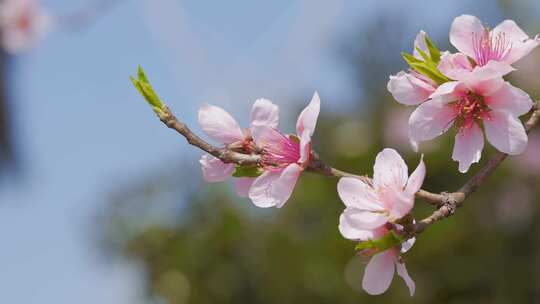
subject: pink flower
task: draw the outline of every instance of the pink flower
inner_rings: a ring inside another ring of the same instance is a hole
[[[476,17],[468,15],[463,15],[454,19],[450,32],[450,42],[462,53],[472,58],[478,66],[483,66],[487,64],[491,61],[497,61],[512,64],[532,51],[540,42],[537,36],[532,40],[513,20],[506,20],[499,24],[491,31],[483,26],[481,21]]]
[[[472,163],[477,163],[480,159],[484,143],[481,126],[483,125],[488,141],[501,152],[513,155],[522,153],[527,145],[527,136],[524,128],[518,117],[526,113],[531,109],[533,102],[525,92],[505,81],[502,77],[514,69],[507,64],[495,61],[491,61],[483,66],[478,66],[468,72],[469,67],[461,65],[459,69],[449,68],[458,80],[444,83],[430,97],[432,99],[420,105],[412,114],[409,120],[411,141],[423,141],[430,140],[444,133],[454,124],[457,130],[452,158],[459,162],[459,171],[463,173],[468,171]],[[460,55],[456,54],[450,61],[461,61]]]
[[[411,70],[408,72],[401,71],[395,75],[391,75],[387,87],[388,91],[393,95],[394,99],[400,103],[407,105],[417,105],[428,100],[429,96],[436,90],[437,85],[433,80],[415,71]],[[416,47],[426,51],[428,50],[425,44],[425,32],[420,31],[415,39],[413,55],[419,59],[421,58],[416,49]]]
[[[0,26],[2,45],[5,50],[11,53],[16,53],[33,47],[50,29],[52,23],[50,17],[35,0],[5,0],[0,3]]]
[[[408,168],[401,156],[394,149],[385,149],[377,155],[374,167],[373,184],[368,184],[356,178],[341,178],[338,184],[338,193],[346,208],[340,217],[339,230],[344,237],[349,239],[363,241],[380,238],[386,234],[392,229],[400,231],[402,226],[392,223],[410,212],[414,204],[414,195],[420,188],[425,177],[426,169],[422,160],[409,178],[408,173]],[[415,284],[409,276],[404,264],[400,259],[400,252],[404,253],[411,248],[414,242],[414,238],[402,243],[400,248],[392,248],[374,255],[365,270],[362,286],[369,294],[376,295],[384,293],[390,285],[395,271],[403,278],[409,288],[411,296],[414,294]]]
[[[374,167],[373,184],[367,184],[359,179],[351,177],[341,178],[337,187],[338,193],[346,208],[340,217],[339,229],[343,236],[350,239],[363,239],[367,236],[365,231],[376,229],[401,218],[410,212],[414,205],[415,194],[420,188],[423,182],[426,171],[423,159],[409,178],[408,173],[408,168],[401,156],[394,149],[385,149],[377,155]]]
[[[264,126],[270,128],[277,128],[279,120],[279,108],[267,99],[258,99],[253,105],[251,113],[251,123],[249,129],[243,130],[232,116],[220,107],[209,105],[205,105],[199,110],[198,117],[199,123],[203,131],[211,138],[233,149],[237,149],[245,153],[250,153],[254,151],[254,145],[251,135],[254,129],[259,126]],[[227,164],[211,155],[203,155],[200,160],[204,180],[208,182],[222,182],[232,175],[235,169],[235,164]],[[239,196],[246,197],[254,178],[236,178],[236,189]]]
[[[370,295],[379,295],[385,292],[389,287],[392,281],[395,271],[404,280],[409,290],[410,296],[413,296],[415,292],[415,284],[408,273],[405,264],[402,260],[400,254],[407,252],[413,245],[416,239],[412,238],[403,243],[398,247],[391,248],[385,251],[374,254],[365,269],[361,287]],[[382,227],[369,232],[373,235],[369,238],[380,238],[389,232],[388,228]]]
[[[290,197],[294,189],[294,187],[302,171],[309,165],[311,153],[311,138],[315,129],[317,120],[320,110],[320,100],[318,94],[315,93],[310,103],[302,112],[298,118],[296,126],[297,135],[286,135],[277,130],[277,129],[267,125],[259,125],[252,130],[253,139],[257,147],[261,149],[262,159],[262,166],[265,172],[254,181],[249,191],[249,196],[255,205],[262,208],[273,207],[282,207]]]

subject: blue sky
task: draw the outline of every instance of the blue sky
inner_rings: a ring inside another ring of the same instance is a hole
[[[0,253],[0,303],[136,303],[142,291],[140,268],[126,262],[105,263],[101,260],[92,237],[94,217],[107,204],[107,195],[119,184],[123,184],[180,157],[194,162],[199,153],[188,148],[182,141],[163,128],[129,83],[128,76],[134,73],[138,64],[143,64],[159,93],[181,118],[198,130],[195,123],[197,107],[205,101],[229,109],[241,121],[247,121],[247,109],[257,97],[268,97],[283,107],[283,116],[293,118],[286,110],[300,106],[289,102],[301,93],[307,102],[314,90],[318,90],[323,100],[323,111],[346,109],[348,105],[325,101],[347,100],[357,90],[351,80],[350,70],[336,55],[336,44],[343,33],[370,20],[378,11],[392,9],[407,11],[414,16],[406,33],[412,40],[418,30],[446,30],[454,16],[466,12],[465,1],[428,2],[418,1],[343,1],[280,0],[276,1],[217,1],[125,0],[90,27],[80,31],[58,30],[33,51],[14,58],[10,78],[17,142],[22,162],[22,175],[15,180],[5,180],[0,186],[0,238],[2,242]],[[65,13],[87,4],[89,0],[42,0],[54,13]],[[494,6],[489,6],[487,11],[478,10],[477,15],[493,15]]]

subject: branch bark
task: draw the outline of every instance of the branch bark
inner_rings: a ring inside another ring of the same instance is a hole
[[[484,166],[461,187],[456,192],[450,193],[444,193],[437,209],[429,216],[416,224],[411,234],[416,235],[420,234],[428,227],[434,223],[453,215],[458,208],[462,206],[467,197],[477,190],[493,173],[506,158],[509,155],[498,151],[490,158]],[[533,127],[539,123],[540,117],[540,101],[537,101],[534,105],[530,116],[524,125],[527,133],[531,131]]]
[[[506,158],[508,155],[501,152],[497,152],[487,161],[485,165],[462,186],[457,191],[449,193],[448,192],[434,193],[421,189],[416,193],[416,197],[425,201],[430,204],[437,206],[436,210],[429,216],[419,221],[415,225],[412,220],[407,223],[403,223],[408,237],[413,237],[421,233],[428,227],[436,222],[449,217],[453,215],[458,208],[462,206],[467,197],[478,189],[493,173]],[[163,107],[158,114],[159,119],[169,128],[176,131],[186,139],[188,143],[210,154],[226,163],[234,163],[240,165],[259,165],[261,160],[260,154],[245,154],[230,150],[226,147],[217,147],[210,144],[198,136],[189,129],[186,124],[178,120],[173,114],[168,107]],[[312,152],[310,164],[307,170],[311,172],[325,176],[341,178],[344,177],[350,177],[357,178],[369,184],[373,181],[368,177],[347,172],[337,169],[327,164],[321,160],[317,153]],[[531,112],[530,116],[524,125],[527,133],[540,121],[540,103],[536,102]]]
[[[173,114],[168,107],[164,106],[158,114],[157,114],[161,121],[169,128],[176,131],[186,139],[188,143],[212,155],[225,163],[234,163],[240,165],[258,165],[260,162],[260,155],[252,154],[244,154],[230,150],[225,147],[217,147],[210,144],[198,136],[188,128],[186,124],[178,120]]]

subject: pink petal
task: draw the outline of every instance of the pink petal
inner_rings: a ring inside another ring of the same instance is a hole
[[[417,239],[413,237],[405,241],[401,244],[401,248],[400,253],[405,253],[409,251],[412,247],[414,244],[416,240]]]
[[[273,182],[271,192],[272,197],[274,198],[274,202],[277,208],[281,208],[285,204],[292,194],[297,181],[303,169],[297,164],[293,163],[286,167],[282,172],[279,178]]]
[[[535,48],[538,46],[539,42],[537,39],[530,39],[528,35],[512,20],[505,20],[497,26],[492,30],[492,35],[495,37],[501,33],[504,37],[505,41],[511,45],[510,50],[507,56],[504,60],[506,63],[511,64],[517,61],[531,52]]]
[[[475,59],[475,55],[473,43],[473,37],[477,36],[478,37],[484,33],[485,29],[481,21],[477,17],[469,15],[462,15],[455,18],[451,26],[450,35],[450,41],[453,46],[461,52]]]
[[[251,126],[258,125],[264,125],[274,129],[278,127],[279,119],[279,109],[277,105],[273,104],[270,100],[264,99],[259,99],[255,101],[255,102],[252,108],[251,115]]]
[[[414,43],[413,55],[417,58],[423,60],[423,59],[416,49],[417,47],[426,52],[427,53],[429,52],[427,47],[425,39],[426,35],[425,31],[422,30],[416,35]]]
[[[314,96],[309,104],[301,113],[298,118],[296,126],[297,134],[298,136],[302,136],[305,130],[310,137],[313,135],[316,125],[318,117],[320,110],[320,100],[319,96],[317,92],[315,92]]]
[[[460,53],[453,54],[446,52],[441,56],[441,60],[438,65],[438,69],[446,76],[452,79],[457,80],[463,79],[465,76],[473,70],[472,66],[466,54]]]
[[[365,270],[362,285],[363,289],[369,294],[374,295],[379,295],[385,292],[389,287],[392,281],[394,273],[396,256],[392,249],[387,251],[374,255],[368,264]]]
[[[515,70],[514,68],[507,64],[502,62],[491,61],[483,67],[477,67],[470,73],[465,76],[462,80],[471,90],[479,95],[488,96],[500,89],[504,84],[503,76]]]
[[[342,214],[348,223],[353,227],[357,229],[364,230],[371,230],[380,227],[384,225],[388,222],[388,217],[382,213],[378,212],[374,212],[362,210],[354,208],[349,207],[344,210]]]
[[[310,134],[306,131],[304,131],[300,138],[300,158],[298,161],[299,163],[304,165],[307,164],[311,156],[311,138]]]
[[[470,126],[462,127],[455,136],[455,144],[453,150],[452,159],[459,162],[459,171],[462,173],[466,173],[472,164],[479,162],[484,145],[484,140],[482,131],[476,123],[472,123]]]
[[[405,264],[403,263],[396,262],[396,266],[397,274],[404,280],[409,290],[411,298],[414,295],[415,291],[415,284],[413,280],[410,277],[407,271]]]
[[[248,197],[251,186],[255,180],[255,178],[236,178],[235,181],[235,185],[236,191],[238,196],[243,197]]]
[[[511,64],[526,56],[540,44],[540,41],[537,39],[528,39],[528,40],[521,42],[516,42],[512,47],[508,55],[505,59],[505,62]]]
[[[232,175],[235,169],[235,164],[227,164],[218,159],[213,156],[204,154],[199,161],[201,165],[203,177],[206,182],[221,182],[225,180]]]
[[[503,33],[505,40],[509,42],[522,41],[529,39],[529,36],[512,20],[504,20],[492,30],[492,35],[497,36],[499,33]]]
[[[524,127],[520,120],[510,113],[503,111],[490,111],[490,117],[483,120],[487,138],[490,143],[501,152],[513,155],[521,154],[526,148],[528,140]]]
[[[419,150],[419,142],[413,139],[412,138],[410,130],[410,127],[408,132],[409,140],[409,141],[411,148],[414,152],[418,152]]]
[[[360,229],[353,224],[355,223],[351,223],[349,218],[342,213],[340,216],[339,225],[338,227],[340,232],[345,238],[353,240],[361,240],[363,241],[374,238],[373,230]]]
[[[272,184],[280,177],[281,173],[280,171],[267,171],[255,179],[249,191],[248,196],[257,207],[266,208],[272,207],[276,206],[275,200],[272,194]]]
[[[394,220],[401,219],[411,211],[414,206],[415,198],[414,194],[412,195],[405,192],[397,191],[392,192],[388,192],[386,195],[386,204],[389,211],[389,216],[390,220]]]
[[[411,115],[409,122],[410,131],[409,134],[412,141],[423,141],[430,140],[446,132],[452,125],[455,115],[454,110],[440,97],[428,101],[420,105]]]
[[[374,184],[378,187],[394,189],[398,191],[402,191],[407,183],[408,173],[408,168],[401,156],[393,149],[387,148],[378,153],[375,161],[373,178]]]
[[[513,114],[513,115],[518,116],[524,115],[530,111],[533,105],[533,102],[528,94],[522,90],[518,88],[513,86],[509,83],[505,82],[499,89],[489,96],[486,96],[484,99],[486,103],[491,109],[498,110],[503,110]]]
[[[408,195],[415,195],[420,189],[422,185],[425,178],[426,172],[426,168],[423,160],[423,156],[422,154],[419,164],[415,170],[413,172],[408,179],[405,191]]]
[[[208,136],[217,141],[225,144],[229,144],[234,142],[243,140],[244,134],[235,119],[227,112],[221,108],[216,106],[206,104],[201,107],[198,114],[199,125]]]
[[[337,187],[338,194],[345,205],[347,207],[355,208],[360,210],[375,211],[383,211],[384,209],[379,200],[378,195],[373,188],[357,178],[345,177],[339,180]]]
[[[263,147],[267,145],[279,145],[283,140],[283,135],[278,131],[265,125],[256,125],[251,127],[251,133],[253,140],[258,147]]]
[[[417,105],[427,100],[430,94],[434,92],[435,88],[426,82],[408,73],[402,71],[395,75],[391,75],[387,84],[387,88],[397,102],[407,105]]]
[[[455,94],[456,88],[460,83],[457,81],[451,81],[453,82],[448,82],[444,83],[437,88],[430,96],[430,98],[440,98],[446,101],[446,100],[451,101],[456,99]]]

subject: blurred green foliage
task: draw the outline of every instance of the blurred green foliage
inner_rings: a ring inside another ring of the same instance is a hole
[[[540,296],[540,224],[538,212],[540,189],[540,168],[531,166],[531,158],[540,155],[540,150],[533,150],[526,157],[510,159],[497,172],[453,217],[430,227],[405,256],[410,276],[418,283],[415,298],[410,298],[404,283],[396,276],[391,287],[383,296],[370,297],[361,290],[361,282],[366,259],[355,255],[354,243],[342,238],[337,229],[339,216],[344,208],[336,193],[336,180],[306,173],[302,177],[290,201],[281,209],[257,209],[249,200],[236,197],[230,183],[201,185],[192,177],[200,174],[196,168],[178,170],[172,174],[144,181],[142,186],[116,191],[104,228],[105,243],[117,253],[140,262],[146,271],[148,302],[177,304],[186,303],[364,303],[537,303]],[[336,167],[363,174],[371,174],[375,155],[384,147],[393,147],[402,153],[412,171],[418,163],[420,155],[411,153],[406,141],[406,108],[396,104],[383,88],[388,75],[399,71],[399,51],[410,48],[399,42],[399,18],[390,18],[375,21],[374,27],[387,23],[390,29],[384,41],[368,35],[364,37],[369,49],[356,45],[347,47],[350,62],[359,64],[359,87],[364,88],[364,94],[359,94],[357,103],[344,114],[323,111],[316,131],[314,147],[322,158]],[[458,173],[456,163],[450,160],[454,134],[450,133],[424,147],[428,173],[425,188],[436,192],[456,189],[481,166],[476,164],[466,176]],[[150,214],[144,210],[166,206],[174,219],[166,224],[154,220],[138,226]],[[418,200],[413,214],[419,219],[432,212],[433,208]],[[482,163],[494,152],[488,144],[483,154]],[[330,106],[323,98],[323,109]],[[403,123],[393,123],[404,118]],[[531,56],[540,57],[540,52]]]
[[[506,165],[450,219],[434,225],[423,234],[406,257],[408,269],[418,286],[416,296],[411,299],[403,282],[396,277],[389,291],[385,295],[373,298],[367,295],[360,289],[365,258],[355,256],[354,243],[342,238],[337,229],[339,215],[344,208],[336,193],[336,180],[309,174],[303,176],[291,199],[284,208],[263,210],[254,207],[249,200],[237,198],[229,185],[209,185],[198,195],[183,203],[177,224],[164,226],[152,224],[128,240],[123,249],[128,256],[142,262],[147,272],[148,294],[172,303],[357,303],[364,300],[379,303],[394,303],[398,301],[418,303],[533,303],[540,292],[540,226],[536,209],[538,193],[538,176],[521,177],[511,172]],[[448,162],[449,148],[435,150],[425,157],[430,171],[426,188],[438,191],[453,189],[465,179]],[[376,151],[371,151],[349,158],[341,157],[329,147],[320,153],[340,166],[358,172],[370,172]],[[320,138],[329,138],[339,125],[336,118],[326,118],[318,133]],[[419,201],[414,214],[421,218],[433,209]],[[411,170],[418,162],[418,155],[410,155],[408,163]],[[183,176],[184,181],[197,172],[188,171]],[[531,192],[525,198],[515,191]],[[526,183],[516,190],[513,183]],[[123,201],[126,206],[134,201]],[[151,197],[148,202],[156,203]]]

